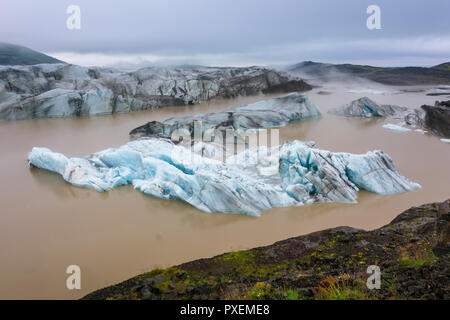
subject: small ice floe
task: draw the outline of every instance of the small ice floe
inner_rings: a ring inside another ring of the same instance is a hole
[[[440,139],[440,141],[446,143],[450,143],[450,139]]]
[[[384,124],[382,127],[387,129],[399,132],[409,132],[413,130],[404,127],[399,125],[388,123],[390,124]]]
[[[382,127],[387,129],[399,132],[409,132],[413,131],[417,133],[423,134],[427,133],[427,131],[422,129],[410,129],[403,126],[407,124],[403,122],[399,122],[401,123],[394,124],[388,123],[390,124],[384,124]]]
[[[441,86],[433,88],[426,90],[427,95],[431,96],[446,95],[450,94],[450,86],[445,85],[441,85]]]
[[[380,95],[388,94],[391,93],[387,91],[377,90],[366,88],[362,88],[364,89],[354,89],[346,91],[349,93],[363,94],[367,94]]]

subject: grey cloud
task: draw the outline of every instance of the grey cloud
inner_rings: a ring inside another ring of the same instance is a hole
[[[236,60],[261,62],[270,60],[271,62],[306,59],[316,60],[357,59],[381,59],[407,54],[428,57],[430,52],[410,52],[411,47],[405,39],[431,39],[448,38],[450,34],[450,21],[447,16],[450,11],[450,0],[427,1],[411,0],[358,0],[336,1],[329,0],[315,1],[287,0],[156,0],[149,1],[135,0],[122,1],[114,0],[74,0],[66,1],[42,0],[38,2],[30,0],[3,0],[0,16],[0,40],[20,44],[49,53],[68,52],[83,54],[100,53],[110,55],[141,55],[148,54],[166,57],[183,56],[188,61],[199,55],[229,56]],[[71,31],[66,28],[66,9],[69,4],[79,5],[82,13],[82,30]],[[379,4],[382,14],[382,30],[368,30],[365,25],[367,16],[366,9],[369,4]],[[404,44],[389,52],[389,48],[373,51],[373,45],[366,49],[364,44],[390,40]],[[450,52],[441,46],[430,56],[448,59]]]

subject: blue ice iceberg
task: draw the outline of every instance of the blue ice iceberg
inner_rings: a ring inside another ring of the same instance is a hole
[[[296,206],[320,202],[356,202],[359,189],[363,189],[380,194],[389,194],[409,191],[420,188],[419,184],[410,181],[398,172],[389,156],[381,151],[375,151],[362,155],[338,153],[317,149],[313,142],[292,141],[271,149],[260,147],[231,156],[225,162],[199,155],[184,147],[173,143],[169,140],[154,137],[136,140],[116,149],[108,149],[91,155],[85,158],[69,158],[45,148],[33,148],[28,157],[30,165],[60,174],[64,179],[75,186],[93,188],[99,191],[107,191],[119,186],[131,184],[142,193],[164,199],[178,199],[186,202],[205,212],[239,213],[258,216],[264,210],[274,207]]]

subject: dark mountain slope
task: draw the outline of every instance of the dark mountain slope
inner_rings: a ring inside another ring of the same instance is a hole
[[[0,43],[0,65],[30,65],[46,63],[64,63],[64,62],[44,54],[22,46],[6,43]]]
[[[297,74],[301,74],[327,81],[334,80],[344,77],[357,77],[367,79],[387,85],[407,85],[430,84],[450,84],[450,63],[444,63],[430,68],[420,67],[392,67],[386,68],[363,65],[319,63],[310,61],[306,61],[288,67],[288,71]]]

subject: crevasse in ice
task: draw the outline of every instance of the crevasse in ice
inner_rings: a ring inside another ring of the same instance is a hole
[[[292,141],[271,149],[260,147],[245,151],[227,158],[225,162],[202,156],[182,146],[173,144],[170,140],[155,138],[146,138],[130,142],[116,149],[108,149],[91,155],[85,158],[69,158],[45,148],[33,148],[28,157],[30,165],[60,174],[64,179],[75,186],[93,188],[99,191],[106,191],[122,185],[131,184],[138,190],[148,195],[164,199],[178,199],[184,201],[205,212],[239,213],[258,216],[264,210],[274,207],[283,207],[322,202],[356,202],[359,189],[363,189],[380,194],[389,194],[409,191],[420,188],[419,184],[410,181],[399,173],[390,157],[381,151],[374,151],[359,155],[344,153],[336,153],[318,149],[313,142]]]

